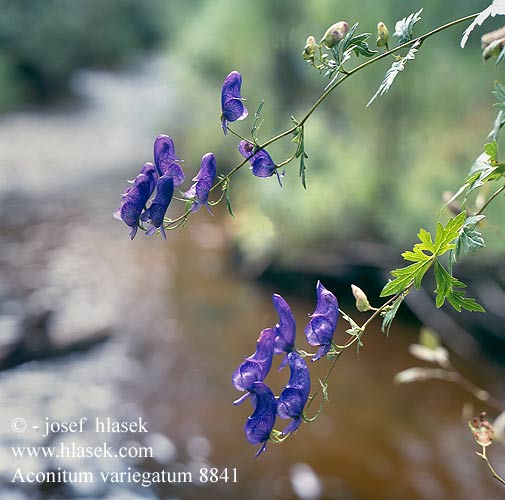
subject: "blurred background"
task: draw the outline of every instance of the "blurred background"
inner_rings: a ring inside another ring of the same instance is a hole
[[[292,306],[300,331],[315,306],[315,283],[318,278],[337,295],[344,310],[353,312],[352,281],[375,297],[393,267],[401,265],[399,254],[414,243],[420,226],[432,230],[442,203],[442,192],[458,188],[481,149],[494,120],[492,84],[503,77],[503,66],[482,63],[478,29],[464,52],[458,47],[464,24],[427,41],[389,93],[366,109],[391,61],[377,64],[336,90],[306,126],[307,190],[302,189],[295,164],[287,166],[282,190],[275,179],[257,179],[245,169],[234,177],[231,190],[235,219],[217,206],[212,217],[203,209],[182,232],[169,233],[167,242],[138,235],[131,243],[126,226],[111,217],[127,184],[145,161],[151,161],[154,136],[164,132],[174,139],[188,179],[196,174],[202,154],[212,149],[223,173],[241,161],[233,135],[223,136],[219,121],[221,84],[229,71],[240,70],[250,115],[264,98],[262,141],[290,126],[290,115],[301,118],[328,83],[300,57],[308,34],[319,39],[330,24],[343,19],[373,33],[380,19],[393,31],[395,21],[425,6],[416,34],[487,7],[488,1],[463,0],[459,2],[383,0],[242,1],[222,0],[78,0],[0,0],[0,399],[0,497],[7,500],[86,499],[435,499],[502,498],[503,490],[474,453],[476,446],[461,415],[464,403],[474,403],[476,412],[485,409],[458,388],[440,381],[395,388],[392,381],[396,372],[419,363],[407,353],[423,323],[436,329],[453,352],[456,365],[466,375],[503,399],[503,234],[497,226],[504,216],[503,204],[496,203],[487,216],[495,225],[483,228],[488,247],[462,265],[461,272],[490,314],[461,317],[434,308],[428,289],[415,294],[393,326],[388,340],[377,325],[367,333],[359,358],[348,352],[333,374],[323,415],[282,445],[273,445],[257,460],[242,431],[251,405],[231,406],[237,395],[229,379],[234,368],[254,350],[258,332],[278,321],[270,297],[280,292]],[[12,458],[11,445],[44,446],[73,441],[84,446],[99,446],[105,438],[92,432],[44,437],[30,429],[45,420],[77,420],[82,417],[148,421],[148,435],[107,435],[111,446],[153,446],[152,460]],[[237,468],[238,482],[211,485],[165,484],[145,488],[131,483],[19,484],[11,481],[18,467],[25,471],[123,471],[198,471],[201,466]],[[278,163],[293,153],[289,138],[268,149]],[[26,419],[30,430],[14,434],[10,422],[19,417]],[[499,447],[492,454],[497,470],[505,470],[505,456]],[[286,372],[272,377],[275,393],[286,383]],[[324,359],[313,370],[313,383],[329,367]],[[251,123],[238,121],[234,129],[247,136]],[[499,26],[500,18],[485,23],[485,31]],[[345,340],[345,325],[341,323],[335,338]]]

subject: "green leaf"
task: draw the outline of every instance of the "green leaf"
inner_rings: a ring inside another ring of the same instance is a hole
[[[494,84],[492,93],[495,97],[500,103],[505,103],[505,86],[498,81],[495,81]]]
[[[503,47],[499,54],[495,63],[495,65],[498,65],[503,59],[504,61],[505,55],[505,47]]]
[[[263,107],[264,103],[264,99],[262,99],[254,115],[254,118],[251,130],[251,135],[253,139],[253,140],[256,144],[258,133],[264,120],[262,118],[260,121],[260,117]]]
[[[463,309],[470,311],[481,312],[485,312],[484,308],[473,299],[465,297],[464,292],[455,289],[465,288],[466,285],[453,276],[436,260],[435,263],[435,275],[437,286],[435,291],[436,295],[436,305],[438,309],[444,304],[446,299],[459,313]]]
[[[496,141],[494,141],[491,143],[485,144],[484,148],[484,152],[489,156],[489,160],[494,161],[492,160],[497,161],[498,151],[498,145]]]
[[[420,261],[409,266],[391,271],[391,273],[395,278],[395,279],[387,283],[381,292],[380,296],[383,297],[393,295],[402,292],[414,283],[415,288],[419,288],[423,277],[426,272],[431,266],[433,258],[426,256],[426,260]]]
[[[230,192],[229,183],[226,187],[225,192],[225,196],[226,206],[228,211],[232,217],[236,217],[235,216],[232,206],[230,195]]]
[[[322,398],[324,402],[328,402],[329,401],[328,390],[328,384],[318,379],[322,392]]]
[[[481,248],[485,247],[485,242],[480,232],[475,229],[478,223],[485,218],[485,215],[475,215],[467,218],[458,237],[455,242],[455,249],[451,252],[450,261],[451,265],[457,261],[462,253],[466,254]]]
[[[386,312],[384,315],[382,325],[382,332],[389,336],[390,327],[395,317],[400,306],[404,299],[404,295],[403,294],[397,298]]]
[[[430,233],[424,229],[419,230],[418,237],[421,242],[414,245],[413,250],[404,252],[402,256],[406,261],[415,262],[413,264],[390,272],[395,279],[387,283],[381,292],[380,296],[383,297],[403,292],[409,287],[413,285],[419,290],[424,275],[438,257],[455,248],[454,240],[458,238],[466,217],[465,213],[462,211],[459,215],[449,220],[445,227],[441,223],[437,223],[436,233],[434,243]]]
[[[412,46],[406,56],[397,61],[395,61],[387,72],[383,81],[379,87],[377,91],[367,104],[367,107],[369,107],[377,97],[382,96],[388,92],[399,73],[404,70],[406,62],[409,60],[413,60],[420,46],[420,42],[416,41]]]
[[[395,26],[395,33],[392,35],[399,38],[398,43],[400,45],[413,39],[413,30],[414,26],[417,22],[421,20],[420,16],[423,10],[422,8],[417,12],[413,13],[397,22]]]
[[[303,187],[306,189],[306,165],[305,161],[308,157],[305,151],[304,138],[304,126],[299,126],[294,133],[292,141],[297,144],[297,149],[295,153],[295,158],[300,158],[299,175],[301,179]]]
[[[505,107],[505,103],[500,103],[502,107],[498,112],[495,120],[493,126],[493,128],[489,135],[492,139],[496,141],[498,138],[499,132],[505,123],[505,118],[504,113]]]
[[[437,231],[434,245],[436,249],[434,253],[439,256],[456,247],[454,243],[452,243],[459,235],[465,221],[466,216],[466,212],[462,212],[457,216],[449,220],[445,228],[439,223],[437,223]]]

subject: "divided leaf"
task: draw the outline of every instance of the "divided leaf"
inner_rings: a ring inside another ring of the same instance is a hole
[[[295,158],[300,158],[300,162],[299,175],[301,179],[303,187],[306,189],[306,165],[305,161],[308,157],[308,155],[305,151],[304,138],[304,130],[303,126],[299,126],[294,133],[292,141],[297,144],[297,149],[295,153]],[[295,119],[292,117],[295,123],[297,123]]]
[[[395,61],[387,72],[383,81],[379,87],[377,91],[367,104],[367,107],[369,107],[377,97],[382,96],[389,91],[396,78],[400,72],[404,70],[405,64],[408,60],[413,60],[420,46],[420,42],[416,41],[412,46],[406,56],[397,61]]]
[[[423,10],[422,8],[417,12],[413,13],[397,22],[395,26],[395,33],[392,35],[399,38],[398,43],[400,45],[409,41],[413,40],[413,30],[414,26],[417,22],[421,20],[420,16]]]
[[[387,283],[380,294],[383,297],[400,293],[405,291],[412,285],[419,290],[423,277],[427,271],[437,259],[438,257],[455,248],[454,240],[458,238],[466,217],[465,213],[462,211],[459,215],[449,220],[445,227],[440,223],[437,224],[435,239],[433,242],[432,235],[427,231],[422,228],[418,234],[420,243],[415,244],[412,250],[404,252],[402,256],[406,261],[415,262],[408,266],[391,271],[392,276],[395,278]]]
[[[454,309],[459,312],[463,309],[476,312],[485,312],[484,308],[473,299],[465,297],[464,292],[455,289],[465,288],[467,286],[453,276],[436,260],[434,269],[437,286],[435,291],[436,295],[436,304],[437,308],[441,307],[447,299]]]

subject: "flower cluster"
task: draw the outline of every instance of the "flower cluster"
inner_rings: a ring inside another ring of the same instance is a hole
[[[272,328],[265,328],[259,336],[255,353],[245,359],[233,373],[232,380],[234,387],[245,394],[235,401],[235,406],[251,396],[253,412],[246,422],[245,429],[246,438],[252,444],[262,444],[256,456],[266,449],[267,441],[271,438],[277,416],[292,420],[279,435],[285,436],[296,431],[304,418],[304,409],[309,397],[311,384],[309,370],[305,359],[295,346],[296,322],[290,307],[283,297],[275,293],[271,299],[279,317],[278,323]],[[317,305],[305,330],[305,336],[308,343],[313,346],[319,346],[317,353],[311,358],[314,362],[329,353],[338,319],[338,303],[336,297],[319,282],[316,287]],[[288,382],[277,398],[264,382],[271,368],[273,359],[275,354],[284,354],[279,370],[289,363],[290,377]]]
[[[177,157],[173,140],[167,135],[159,135],[154,142],[154,163],[146,163],[130,186],[123,192],[121,205],[114,213],[114,217],[124,221],[130,228],[130,238],[134,238],[141,223],[146,223],[146,235],[151,236],[159,230],[165,239],[164,218],[174,194],[174,187],[181,185],[185,179],[185,175],[180,165],[181,160]],[[202,159],[200,171],[197,176],[193,179],[194,183],[189,190],[183,193],[183,197],[190,203],[190,211],[197,211],[203,205],[207,205],[208,196],[216,175],[216,161],[213,153],[207,153]],[[146,205],[151,198],[150,206]]]
[[[174,188],[184,183],[185,175],[180,165],[181,161],[176,154],[173,140],[167,135],[159,135],[154,142],[154,163],[146,163],[122,195],[121,205],[114,213],[114,217],[125,222],[130,228],[130,238],[134,239],[139,227],[145,229],[148,236],[155,234],[159,231],[166,240],[164,223],[165,215],[174,195]],[[194,183],[188,190],[182,193],[183,200],[187,200],[188,213],[198,211],[204,204],[210,212],[208,200],[209,193],[213,186],[216,176],[216,159],[212,153],[207,153],[202,157],[200,170],[193,179]],[[241,93],[242,76],[238,71],[232,71],[224,80],[221,93],[221,125],[226,136],[229,123],[245,119],[249,113],[242,101]],[[280,181],[280,176],[274,162],[269,154],[254,143],[244,140],[239,143],[239,151],[250,163],[253,174],[258,177],[270,177],[275,173]]]

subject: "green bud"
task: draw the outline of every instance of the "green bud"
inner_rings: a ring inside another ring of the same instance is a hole
[[[488,46],[484,48],[482,54],[484,61],[486,61],[491,58],[496,57],[499,55],[502,49],[505,44],[505,38],[495,40],[491,42]]]
[[[366,294],[356,285],[352,284],[351,286],[352,292],[356,300],[356,307],[359,312],[365,312],[372,309],[367,298]]]
[[[328,48],[332,48],[345,37],[349,29],[348,23],[344,21],[341,21],[336,23],[329,27],[322,38],[321,43],[324,43]]]
[[[317,45],[316,42],[315,37],[311,35],[307,38],[306,42],[302,55],[304,59],[309,60],[313,59],[316,49]]]
[[[381,22],[379,22],[377,26],[377,38],[376,43],[378,47],[380,47],[387,46],[390,36],[389,31],[385,23]]]

